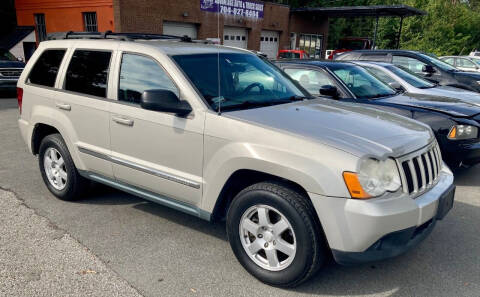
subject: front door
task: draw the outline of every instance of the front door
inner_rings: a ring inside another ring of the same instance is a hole
[[[181,92],[159,62],[151,56],[122,52],[119,73],[117,102],[112,104],[110,119],[111,145],[114,176],[118,181],[186,203],[196,205],[200,202],[202,190],[203,134],[204,124],[204,112],[196,111],[185,117],[179,117],[172,113],[160,112],[143,109],[140,105],[140,97],[145,90],[162,89],[170,90],[181,98]]]

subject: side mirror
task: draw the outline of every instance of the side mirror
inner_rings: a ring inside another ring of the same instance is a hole
[[[141,97],[140,105],[143,109],[166,112],[174,113],[179,116],[185,116],[192,112],[192,108],[187,101],[183,101],[178,98],[176,94],[169,90],[157,89],[155,90],[148,90],[144,91]]]
[[[391,81],[388,85],[395,90],[399,91],[403,91],[404,89],[400,83],[396,81],[392,82]]]
[[[338,90],[335,86],[329,85],[323,85],[325,86],[321,86],[319,90],[320,95],[331,97],[335,98],[336,100],[338,97]]]
[[[429,74],[431,74],[435,73],[435,70],[433,66],[429,65],[424,65],[422,69],[422,72]]]

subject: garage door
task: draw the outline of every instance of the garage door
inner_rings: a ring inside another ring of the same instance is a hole
[[[275,59],[277,56],[279,45],[279,32],[275,31],[270,31],[264,30],[261,32],[260,43],[260,51],[267,55],[269,59]]]
[[[189,37],[193,39],[197,39],[197,29],[196,25],[191,23],[173,22],[164,22],[163,25],[163,34],[170,35],[183,36],[187,35]]]
[[[224,27],[224,45],[229,46],[237,47],[246,49],[247,47],[247,38],[248,40],[247,30],[243,28],[233,27]]]

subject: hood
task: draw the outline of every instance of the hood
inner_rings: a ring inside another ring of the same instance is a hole
[[[468,99],[464,96],[462,96],[458,92],[456,96],[451,91],[445,96],[435,96],[423,94],[417,94],[407,93],[382,99],[382,102],[386,102],[395,104],[415,107],[439,112],[458,117],[470,117],[480,113],[480,97],[473,99]]]
[[[24,68],[26,64],[20,61],[6,61],[0,60],[0,68]]]
[[[348,152],[360,157],[367,155],[375,156],[381,158],[388,156],[396,157],[410,153],[427,145],[434,139],[430,127],[402,116],[377,110],[363,105],[335,101],[330,99],[320,99],[315,99],[261,108],[223,113],[226,116],[265,127],[289,133],[295,136],[304,137]]]

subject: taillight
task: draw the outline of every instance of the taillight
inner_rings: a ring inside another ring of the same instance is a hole
[[[23,93],[23,89],[17,87],[17,97],[18,105],[20,113],[20,114],[22,113],[22,109]]]

